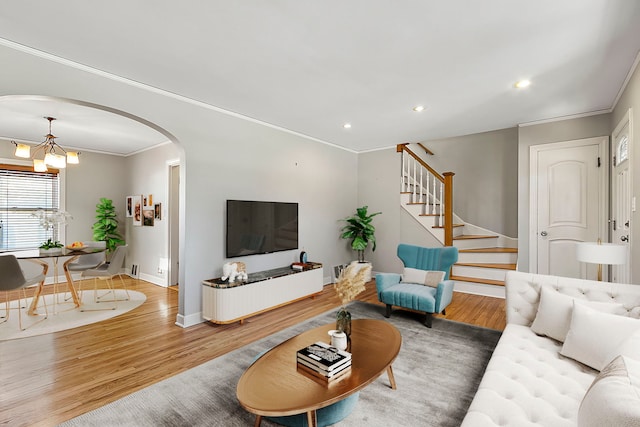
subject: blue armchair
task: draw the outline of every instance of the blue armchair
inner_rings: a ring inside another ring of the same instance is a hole
[[[432,313],[445,313],[445,308],[450,304],[453,294],[454,281],[449,280],[449,271],[458,258],[458,248],[452,247],[428,248],[404,244],[399,244],[397,254],[402,261],[405,268],[404,275],[393,273],[376,273],[376,284],[379,301],[383,302],[386,306],[385,317],[390,317],[393,305],[426,313],[425,325],[430,328],[432,324]],[[416,273],[421,271],[440,271],[445,273],[443,280],[433,286],[428,286],[415,280]],[[410,273],[413,278],[409,278]]]

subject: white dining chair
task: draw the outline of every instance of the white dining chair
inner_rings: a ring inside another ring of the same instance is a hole
[[[19,326],[20,330],[24,330],[48,317],[48,311],[45,298],[42,298],[45,311],[44,317],[28,326],[23,328],[22,319],[22,310],[26,308],[26,294],[23,288],[38,284],[43,284],[48,268],[48,264],[38,260],[25,260],[25,262],[31,261],[40,264],[41,269],[34,272],[27,272],[29,268],[21,268],[21,262],[13,255],[0,256],[0,291],[5,293],[4,303],[5,307],[5,311],[4,316],[0,316],[0,324],[9,321],[10,310],[15,309],[11,307],[9,296],[11,291],[18,291],[17,307],[19,320]],[[23,307],[21,293],[24,297],[25,303]]]

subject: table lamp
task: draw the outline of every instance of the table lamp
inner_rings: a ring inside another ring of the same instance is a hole
[[[603,243],[599,242],[579,242],[576,246],[576,256],[578,261],[588,263],[598,264],[597,277],[597,281],[602,281],[602,264],[613,265],[618,265],[625,264],[627,259],[627,245],[608,243]]]

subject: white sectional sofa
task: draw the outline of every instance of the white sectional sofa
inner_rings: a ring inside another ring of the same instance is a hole
[[[530,426],[640,426],[640,285],[617,284],[509,271],[506,280],[506,295],[507,325],[489,363],[462,425],[466,427],[501,426],[525,427]]]

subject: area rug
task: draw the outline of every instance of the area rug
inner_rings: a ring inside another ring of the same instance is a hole
[[[356,301],[348,307],[354,318],[371,318],[387,320],[399,329],[403,340],[401,349],[393,367],[398,390],[391,390],[385,373],[362,391],[354,411],[337,425],[344,426],[459,426],[476,391],[489,359],[500,336],[501,332],[441,319],[433,319],[433,328],[427,328],[421,323],[422,317],[414,313],[395,311],[389,319],[383,318],[384,307]],[[210,426],[230,427],[254,425],[255,417],[240,406],[236,398],[236,387],[239,377],[257,355],[287,339],[313,327],[334,322],[337,311],[333,310],[220,357],[61,424],[66,427],[77,426]],[[276,426],[264,418],[261,426]]]
[[[101,310],[110,307],[115,303],[107,301],[95,304],[93,290],[82,292],[82,307],[86,309],[102,309],[94,311],[81,311],[73,306],[70,300],[70,293],[57,293],[58,304],[54,305],[54,294],[46,295],[40,299],[45,299],[49,313],[47,318],[43,320],[43,316],[28,316],[23,309],[22,321],[23,327],[27,327],[25,331],[20,330],[17,310],[12,309],[8,320],[4,323],[0,323],[0,341],[23,338],[66,330],[112,318],[132,310],[140,305],[147,299],[143,293],[136,291],[129,291],[130,301],[116,301],[115,310]],[[116,290],[116,299],[122,299],[126,297],[124,290]],[[41,300],[38,305],[37,313],[45,313]],[[0,316],[5,314],[4,303],[0,307]],[[17,309],[17,301],[11,301],[11,306]],[[27,308],[31,303],[31,298],[27,298]],[[114,298],[108,295],[107,299]],[[99,293],[105,292],[98,289]]]

